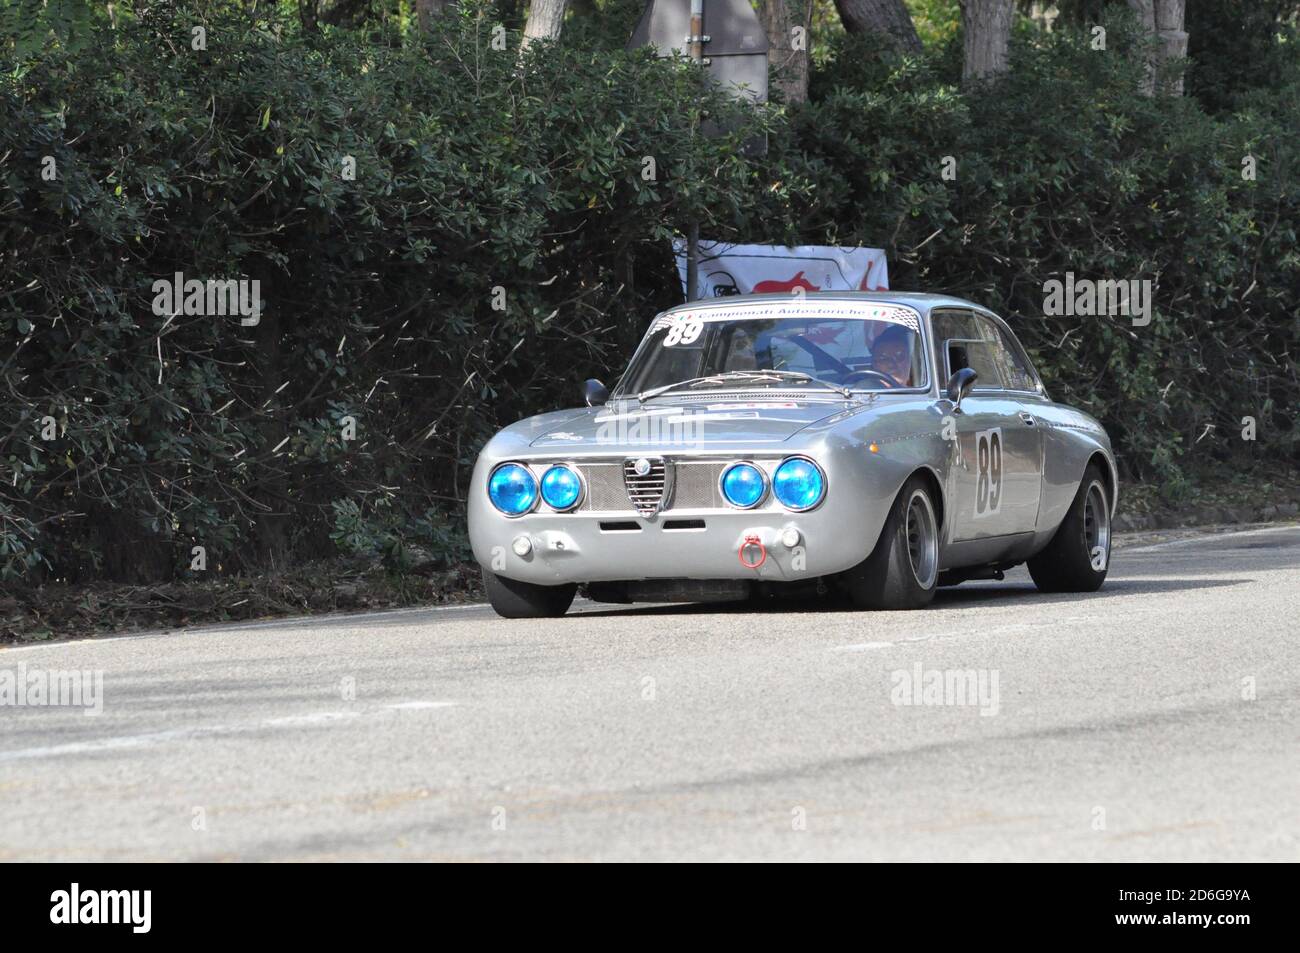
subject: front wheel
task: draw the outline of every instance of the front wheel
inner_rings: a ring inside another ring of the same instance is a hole
[[[893,504],[875,549],[863,562],[844,573],[842,582],[854,604],[861,608],[894,610],[923,608],[932,601],[937,587],[939,559],[939,534],[935,507],[927,481],[917,474],[906,483]]]
[[[482,569],[482,575],[489,602],[498,615],[507,618],[550,618],[563,616],[573,601],[577,587],[575,583],[550,586],[533,584],[500,576],[487,569]]]
[[[1039,590],[1045,592],[1093,592],[1100,588],[1108,572],[1111,542],[1111,525],[1110,500],[1101,472],[1095,465],[1089,465],[1070,509],[1047,547],[1028,561],[1029,572]]]

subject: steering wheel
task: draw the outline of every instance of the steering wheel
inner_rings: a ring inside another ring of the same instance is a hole
[[[789,335],[773,334],[770,339],[790,341],[814,357],[815,366],[820,358],[822,362],[830,364],[833,370],[841,375],[840,385],[848,386],[851,380],[864,375],[879,379],[887,389],[898,386],[895,380],[887,374],[873,370],[855,370],[849,365],[810,341],[802,334]]]
[[[894,388],[898,385],[894,378],[884,373],[868,369],[850,371],[850,373],[842,378],[841,382],[844,386],[848,386],[853,378],[864,376],[868,376],[880,380],[886,388]]]

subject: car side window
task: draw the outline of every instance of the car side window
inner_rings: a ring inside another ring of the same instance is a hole
[[[1039,386],[1037,378],[1026,357],[1016,341],[1001,327],[994,325],[998,338],[998,362],[1007,388],[1015,391],[1037,392]]]
[[[996,366],[1004,389],[1020,391],[1037,391],[1037,382],[1016,349],[1011,345],[1006,334],[997,323],[983,315],[973,315],[977,326],[979,339],[988,343],[991,353],[991,359]]]
[[[948,353],[948,363],[951,373],[966,367],[974,369],[978,375],[972,390],[1001,390],[1006,386],[997,362],[995,346],[989,342],[980,340],[950,340],[946,342]]]
[[[935,338],[936,372],[941,383],[946,383],[953,372],[966,367],[974,368],[978,376],[973,390],[1002,390],[1006,385],[999,369],[996,353],[996,329],[982,327],[983,320],[972,312],[961,310],[936,311],[931,320]]]
[[[971,321],[971,312],[947,310],[934,312],[932,319],[935,361],[935,373],[941,388],[945,386],[955,368],[949,369],[950,364],[947,341],[952,340],[970,339],[976,336]]]
[[[936,342],[936,369],[942,382],[961,367],[972,367],[979,374],[973,390],[991,390],[1004,389],[1037,393],[1039,386],[1038,380],[1022,349],[1002,327],[986,316],[966,311],[952,310],[935,312],[932,321]]]

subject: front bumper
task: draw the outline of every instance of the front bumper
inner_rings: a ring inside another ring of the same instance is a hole
[[[537,513],[511,520],[487,506],[471,507],[471,540],[475,556],[482,566],[509,578],[544,585],[662,579],[742,579],[772,582],[797,582],[842,571],[856,565],[873,549],[885,515],[863,508],[848,513],[828,502],[815,510],[798,514],[774,510],[668,511],[647,519],[629,513],[569,514]],[[783,537],[791,528],[799,533],[794,545]]]

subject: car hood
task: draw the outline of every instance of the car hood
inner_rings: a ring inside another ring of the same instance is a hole
[[[818,421],[862,408],[866,403],[857,399],[818,400],[757,398],[728,398],[720,395],[715,398],[685,401],[618,402],[585,410],[555,422],[531,442],[532,447],[545,449],[590,450],[688,444],[693,445],[723,444],[741,442],[779,444]]]

